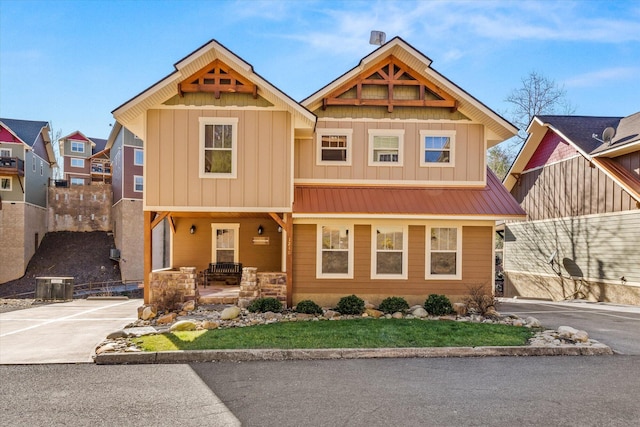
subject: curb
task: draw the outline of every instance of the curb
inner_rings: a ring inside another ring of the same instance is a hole
[[[584,347],[569,345],[550,347],[528,347],[524,346],[504,347],[445,347],[413,348],[351,349],[299,349],[291,350],[269,349],[233,350],[203,350],[181,351],[113,353],[104,353],[94,356],[94,363],[101,365],[132,364],[157,364],[211,362],[230,361],[265,361],[310,360],[361,359],[378,358],[435,358],[458,357],[488,357],[509,356],[513,357],[532,356],[584,356],[613,355],[611,348],[603,344],[597,343],[588,347]]]

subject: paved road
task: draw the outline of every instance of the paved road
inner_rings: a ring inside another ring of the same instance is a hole
[[[536,317],[547,328],[555,328],[564,325],[588,331],[590,337],[610,346],[617,354],[640,355],[640,307],[580,302],[562,302],[562,303],[506,299],[497,307],[502,314],[512,313],[524,318],[528,316]]]

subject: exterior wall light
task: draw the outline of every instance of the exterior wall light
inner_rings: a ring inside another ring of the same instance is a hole
[[[196,226],[194,225],[192,225],[189,230],[190,232],[190,234],[195,234],[196,230]]]
[[[258,235],[262,235],[264,230],[262,225],[259,225],[258,229],[257,230]]]

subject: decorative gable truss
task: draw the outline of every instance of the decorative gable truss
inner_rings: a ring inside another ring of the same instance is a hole
[[[394,107],[429,107],[450,108],[452,112],[456,112],[458,104],[456,100],[433,83],[422,77],[419,73],[391,55],[373,66],[369,69],[324,97],[322,106],[323,110],[330,106],[386,106],[390,114]]]
[[[222,92],[233,93],[247,93],[251,94],[255,100],[258,96],[257,91],[257,86],[241,76],[219,60],[215,60],[210,64],[200,70],[178,84],[178,91],[181,97],[188,92],[204,92],[213,93],[216,99],[219,99]]]

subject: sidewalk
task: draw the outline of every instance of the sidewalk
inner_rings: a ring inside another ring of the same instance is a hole
[[[22,310],[0,313],[0,364],[37,364],[60,363],[93,363],[91,356],[96,345],[102,341],[109,333],[122,328],[137,319],[137,309],[143,302],[138,299],[125,300],[121,299],[81,299],[69,302],[55,303]]]

